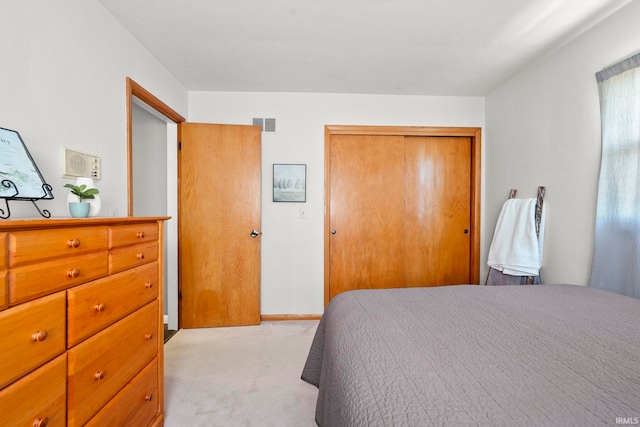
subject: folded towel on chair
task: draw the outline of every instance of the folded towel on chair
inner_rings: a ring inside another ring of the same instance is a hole
[[[520,276],[538,276],[542,263],[543,242],[544,230],[544,204],[541,216],[539,237],[536,233],[535,219],[536,199],[513,199],[505,201],[499,216],[488,256],[488,266],[509,275]]]

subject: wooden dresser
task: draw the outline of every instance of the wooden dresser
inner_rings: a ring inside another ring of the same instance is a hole
[[[163,426],[163,245],[164,217],[116,218],[7,220],[0,222],[0,373],[0,426]]]

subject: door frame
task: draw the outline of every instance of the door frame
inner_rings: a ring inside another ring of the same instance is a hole
[[[132,119],[133,97],[137,98],[162,115],[177,124],[187,120],[176,112],[150,92],[127,76],[126,81],[126,103],[127,125],[127,189],[128,193],[127,216],[133,216],[133,182],[132,157],[133,149],[133,126]]]
[[[330,205],[331,137],[335,135],[419,136],[469,137],[471,141],[470,190],[471,199],[470,206],[470,264],[469,269],[470,283],[479,284],[480,270],[480,220],[481,198],[481,128],[475,127],[434,127],[412,126],[363,126],[341,125],[325,125],[325,211],[324,216],[325,220],[324,227],[324,306],[328,305],[330,297]]]
[[[133,109],[134,97],[142,102],[152,110],[165,117],[170,121],[178,125],[187,120],[143,87],[130,78],[126,76],[126,115],[127,137],[127,216],[133,216]],[[176,247],[177,265],[178,270],[179,270],[180,248],[180,239],[178,230],[175,243]],[[180,285],[179,271],[176,273],[177,286],[178,290],[174,289],[174,295],[179,295]],[[179,299],[175,302],[178,306],[178,330],[180,327],[180,304]],[[165,297],[171,306],[173,302],[169,291]],[[165,239],[168,244],[172,244],[171,239]],[[164,304],[164,297],[160,303]],[[175,218],[176,224],[178,219]],[[164,307],[162,311],[164,314]]]

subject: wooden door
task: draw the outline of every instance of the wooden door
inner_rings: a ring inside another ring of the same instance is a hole
[[[181,327],[188,328],[223,326],[251,325],[260,323],[260,238],[259,234],[261,215],[261,149],[260,128],[253,126],[182,123],[180,127],[179,176],[179,211],[181,302]],[[259,235],[252,236],[254,229]]]
[[[402,285],[403,179],[403,137],[393,136],[364,136],[338,135],[331,139],[330,214],[331,220],[330,268],[331,274],[330,298],[346,290],[396,287]]]
[[[339,292],[359,289],[479,283],[480,211],[480,128],[445,128],[354,126],[327,126],[325,136],[326,213],[325,222],[325,304]]]
[[[469,137],[406,137],[404,147],[405,160],[404,175],[404,191],[405,197],[403,253],[404,267],[404,285],[409,287],[418,286],[434,286],[469,283],[470,247],[470,215],[471,197],[470,190],[471,142]]]

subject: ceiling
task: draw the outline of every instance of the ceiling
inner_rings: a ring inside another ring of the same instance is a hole
[[[261,0],[98,0],[186,89],[196,91],[298,92],[482,96],[524,68],[527,64],[560,46],[618,9],[631,0]]]

